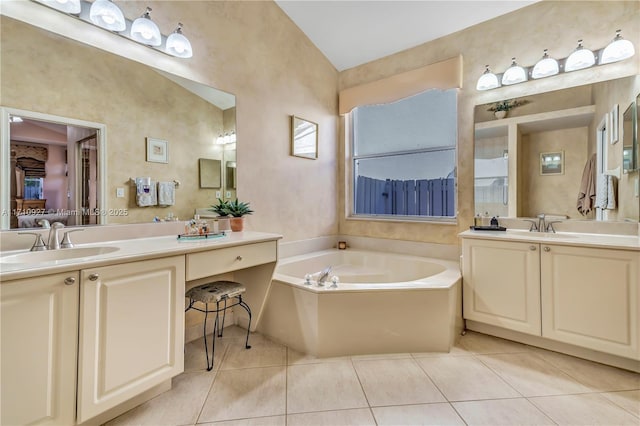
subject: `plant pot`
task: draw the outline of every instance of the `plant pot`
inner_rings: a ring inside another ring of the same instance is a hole
[[[507,113],[507,111],[503,110],[499,110],[501,111],[495,111],[494,114],[497,119],[502,119],[506,117]]]
[[[218,230],[219,232],[232,230],[231,229],[230,222],[230,218],[226,217],[220,217],[216,220],[218,220]]]
[[[231,217],[230,220],[229,218],[230,222],[231,230],[234,232],[238,232],[243,231],[244,223],[244,217]]]

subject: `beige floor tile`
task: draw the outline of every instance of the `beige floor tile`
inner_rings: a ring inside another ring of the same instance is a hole
[[[375,426],[376,424],[370,409],[366,408],[356,409],[332,411],[315,412],[309,413],[291,414],[287,415],[287,426]]]
[[[584,385],[595,391],[605,392],[606,391],[633,390],[640,389],[640,374],[594,362],[559,353],[536,348],[535,353],[551,364],[560,369]]]
[[[446,400],[429,378],[413,359],[390,359],[386,360],[375,360],[353,361],[354,365],[370,406],[380,406],[429,403],[436,402],[445,402]]]
[[[449,403],[437,403],[431,404],[383,407],[378,407],[372,408],[376,421],[379,426],[418,425],[463,425],[465,424]]]
[[[460,345],[468,351],[477,354],[517,353],[529,351],[529,347],[523,344],[483,334],[471,331],[468,331],[465,335],[460,338]]]
[[[285,367],[265,367],[223,371],[218,372],[208,397],[204,405],[199,422],[212,422],[216,421],[280,415],[285,414],[286,392],[286,376]]]
[[[369,407],[351,362],[329,363],[290,366],[287,370],[287,413],[299,413],[313,411],[322,411]]]
[[[431,357],[415,359],[427,373],[439,389],[449,401],[506,398],[520,397],[521,395],[517,392],[489,368],[474,357]]]
[[[458,341],[454,346],[452,346],[449,352],[433,352],[413,353],[412,356],[416,358],[425,357],[431,357],[454,356],[469,356],[473,354]]]
[[[203,338],[201,338],[185,344],[184,361],[184,372],[206,372],[207,364]],[[215,344],[215,353],[213,371],[218,370],[224,358],[225,353],[231,341],[232,340],[217,338]],[[212,334],[207,336],[208,351],[210,351]]]
[[[478,401],[455,402],[451,404],[468,425],[487,425],[498,426],[502,425],[506,426],[517,425],[554,425],[554,422],[525,398],[519,398],[515,399],[505,399]]]
[[[600,394],[617,405],[625,409],[640,418],[640,390],[635,390],[633,391],[625,391],[604,393]]]
[[[487,365],[497,373],[514,388],[525,397],[583,393],[591,392],[588,388],[582,385],[563,372],[533,353],[522,353],[516,354],[482,355],[477,358]]]
[[[184,373],[175,377],[172,381],[172,389],[123,414],[107,423],[108,426],[134,425],[150,425],[154,426],[195,424],[199,414],[215,376],[215,373],[205,372],[203,373]]]
[[[301,353],[292,349],[288,348],[287,351],[287,361],[288,365],[316,364],[317,363],[342,362],[349,361],[350,357],[346,356],[340,357],[335,357],[319,358],[312,355],[308,354]]]
[[[619,426],[638,426],[638,418],[634,416],[627,411],[619,407],[599,394],[581,394],[530,398],[529,400],[559,425],[603,425],[610,426],[614,425]]]
[[[282,415],[283,416],[278,416],[260,417],[226,421],[209,423],[199,423],[198,426],[286,426],[286,416]]]
[[[245,349],[245,341],[237,338],[233,338],[225,354],[220,370],[227,370],[243,368],[265,367],[274,366],[286,366],[286,355],[287,351],[286,347],[270,340],[260,335],[252,335],[249,342],[251,349]]]
[[[351,359],[355,361],[358,360],[375,360],[398,359],[403,359],[412,358],[412,355],[409,353],[390,353],[388,354],[377,354],[357,355],[351,356]]]

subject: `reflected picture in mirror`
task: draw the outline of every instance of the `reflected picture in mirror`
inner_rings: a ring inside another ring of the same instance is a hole
[[[638,222],[640,218],[639,198],[634,193],[637,178],[637,131],[632,130],[633,117],[638,115],[634,105],[621,116],[618,131],[623,143],[610,144],[610,135],[613,131],[610,117],[616,105],[629,105],[640,89],[640,75],[635,75],[618,79],[526,96],[528,103],[517,109],[506,119],[496,120],[487,110],[491,104],[477,105],[475,109],[474,168],[474,214],[497,216],[508,218],[530,218],[544,213],[576,220],[601,220],[611,222]],[[592,186],[597,188],[600,175],[616,176],[617,199],[616,208],[597,208],[584,217],[577,209],[577,201],[581,190],[583,173],[593,155],[598,158]],[[606,117],[606,133],[599,132],[602,117]],[[624,167],[628,173],[621,173]]]
[[[309,159],[317,159],[318,137],[318,124],[301,118],[296,116],[291,116],[291,155]]]
[[[212,188],[217,189],[221,188],[221,160],[208,159],[200,158],[199,161],[200,183],[200,188]]]
[[[216,160],[220,163],[220,187],[234,199],[236,182],[226,182],[228,173],[222,171],[221,167],[228,162],[236,163],[236,143],[225,145],[214,144],[218,135],[236,132],[235,95],[177,76],[173,75],[61,36],[2,15],[0,21],[2,28],[0,58],[5,65],[0,83],[0,106],[10,106],[17,110],[38,112],[79,121],[99,123],[105,127],[105,144],[96,146],[95,157],[104,163],[103,178],[92,179],[91,169],[85,170],[89,181],[105,188],[97,191],[97,197],[104,196],[104,202],[99,204],[98,215],[86,224],[111,224],[151,222],[156,217],[192,218],[196,208],[206,208],[215,201],[215,188],[201,188],[197,158]],[[186,190],[178,193],[172,207],[137,207],[135,200],[135,186],[130,185],[130,177],[149,176],[158,181],[178,180]],[[54,198],[73,197],[74,203],[59,208],[75,209],[75,196],[80,196],[84,183],[75,183],[53,193],[47,189],[54,174],[47,173],[44,182],[45,210],[58,210],[58,205],[52,204]],[[144,161],[147,156],[145,138],[149,136],[165,141],[171,141],[171,158],[158,152],[158,163]],[[9,119],[7,115],[1,124],[3,135],[9,135],[9,140],[3,141],[0,169],[3,176],[11,176],[13,169],[9,161],[10,143],[16,140],[9,127]],[[10,182],[4,179],[0,183],[0,207],[8,211],[12,202]],[[68,175],[82,176],[83,168],[70,164],[76,153],[67,148],[69,160],[67,167]],[[3,219],[1,229],[17,228],[19,223],[10,224],[8,219]],[[85,147],[88,162],[92,160],[91,148]],[[77,142],[85,135],[72,139]],[[94,197],[96,192],[87,187]]]

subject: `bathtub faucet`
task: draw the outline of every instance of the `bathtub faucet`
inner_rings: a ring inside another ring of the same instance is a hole
[[[327,267],[321,271],[319,273],[317,280],[317,285],[320,286],[324,286],[324,284],[327,280],[332,270],[332,266]]]

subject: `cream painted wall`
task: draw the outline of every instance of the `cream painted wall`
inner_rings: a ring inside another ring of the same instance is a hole
[[[640,46],[640,2],[630,1],[544,1],[453,34],[381,59],[341,72],[339,84],[340,89],[351,87],[437,62],[461,54],[463,58],[463,86],[459,93],[458,120],[458,225],[428,223],[403,223],[347,219],[348,207],[345,203],[346,189],[349,179],[345,170],[345,161],[340,161],[339,213],[339,230],[341,234],[457,244],[457,233],[473,223],[473,125],[475,105],[635,74],[640,71],[640,55],[623,62],[530,82],[485,92],[476,92],[475,85],[486,64],[490,64],[493,70],[500,72],[508,67],[513,56],[523,65],[532,65],[541,57],[543,49],[548,48],[553,56],[566,56],[575,48],[577,40],[582,38],[591,46],[598,48],[605,46],[613,37],[616,29],[621,28],[625,37],[631,39],[636,46]],[[344,136],[341,130],[340,158],[345,159]]]

